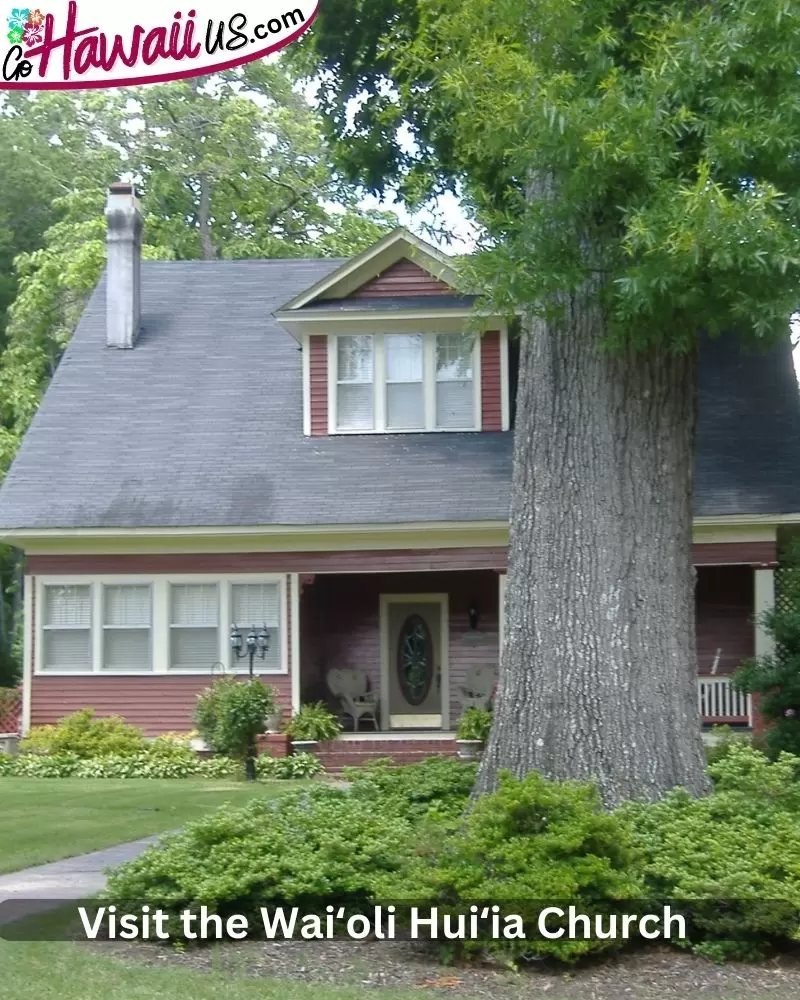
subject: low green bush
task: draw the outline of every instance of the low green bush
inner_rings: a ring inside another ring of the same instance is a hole
[[[327,708],[323,702],[304,704],[283,729],[292,741],[313,741],[322,742],[335,739],[341,731],[341,726],[338,720]]]
[[[716,960],[731,958],[752,960],[797,938],[800,928],[800,783],[796,781],[800,759],[783,753],[774,763],[756,749],[733,744],[723,758],[708,768],[717,786],[714,794],[696,801],[683,790],[674,790],[662,803],[626,806],[621,810],[633,824],[635,842],[642,856],[642,871],[648,896],[659,901],[678,900],[690,918],[690,948]]]
[[[49,778],[64,778],[74,776],[78,764],[81,759],[77,755],[69,753],[55,753],[49,754],[27,753],[18,755],[14,760],[13,770],[9,774],[18,777]]]
[[[352,784],[351,793],[354,798],[373,803],[375,807],[416,823],[422,820],[452,820],[458,818],[466,808],[477,772],[477,765],[445,757],[431,757],[419,762],[398,767],[389,759],[380,759],[358,768],[344,768],[343,777]]]
[[[261,780],[299,779],[312,777],[323,770],[323,766],[318,757],[310,753],[300,753],[284,757],[273,757],[267,754],[260,755],[256,762],[256,769],[257,777]]]
[[[456,736],[457,740],[473,740],[485,743],[488,739],[491,729],[493,716],[491,711],[475,707],[470,707],[463,712],[458,722]]]
[[[628,825],[616,816],[602,811],[599,795],[593,786],[576,782],[554,783],[533,772],[520,782],[504,774],[497,792],[481,798],[450,837],[429,837],[426,849],[418,849],[400,873],[382,878],[377,887],[380,897],[457,910],[470,904],[501,904],[533,921],[542,905],[575,904],[583,914],[625,912],[620,901],[642,897],[642,884],[633,872],[635,857]],[[569,962],[598,951],[621,947],[621,940],[546,939],[536,937],[535,923],[531,923],[526,940],[494,939],[488,932],[477,937],[447,942],[452,954],[462,956],[489,954],[511,964],[526,959],[552,957]]]
[[[0,777],[13,775],[15,768],[15,756],[5,752],[0,752]]]
[[[364,904],[372,898],[375,881],[388,872],[399,870],[406,857],[413,831],[409,824],[395,816],[378,814],[369,802],[358,801],[344,791],[319,784],[307,789],[290,792],[276,799],[255,799],[242,808],[223,807],[162,841],[110,875],[106,895],[117,903],[124,900],[154,902],[174,910],[201,901],[223,916],[240,912],[258,918],[259,906],[299,905],[309,912],[323,909],[329,901],[344,905]]]
[[[733,746],[753,746],[752,738],[746,734],[737,732],[727,725],[712,726],[711,733],[712,741],[705,745],[705,753],[708,764],[714,764],[725,758]]]
[[[108,755],[123,756],[140,754],[147,743],[141,731],[118,716],[97,718],[94,709],[86,708],[63,718],[55,725],[34,727],[26,738],[21,741],[20,750],[24,753],[49,754],[53,755],[70,754],[80,758],[90,758]]]
[[[195,722],[206,743],[215,753],[243,760],[249,757],[255,757],[255,738],[266,730],[266,717],[275,711],[274,693],[271,687],[257,678],[241,681],[234,677],[223,677],[216,680],[198,696],[195,712]]]

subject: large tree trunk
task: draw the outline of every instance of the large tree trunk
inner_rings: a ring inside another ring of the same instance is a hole
[[[562,319],[531,319],[521,345],[515,436],[504,648],[491,737],[478,776],[476,795],[493,789],[501,768],[520,776],[534,769],[553,779],[577,778],[595,780],[607,807],[634,798],[657,799],[678,784],[698,795],[707,791],[697,705],[693,573],[691,558],[691,503],[697,375],[697,355],[674,355],[661,348],[613,353],[600,348],[603,320],[596,289],[577,293],[566,303]]]

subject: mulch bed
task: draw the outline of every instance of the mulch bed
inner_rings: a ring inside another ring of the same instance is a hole
[[[519,1000],[542,997],[558,1000],[731,1000],[797,1000],[800,996],[800,953],[786,954],[757,966],[733,962],[722,966],[680,951],[654,947],[631,951],[569,971],[542,963],[515,973],[492,965],[446,966],[408,942],[331,940],[311,942],[297,940],[285,942],[250,941],[239,944],[230,943],[182,952],[154,945],[116,942],[86,945],[127,962],[152,965],[180,965],[202,970],[232,970],[238,974],[341,987],[417,989],[429,996],[466,1000]]]

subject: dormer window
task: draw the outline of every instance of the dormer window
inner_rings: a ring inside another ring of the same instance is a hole
[[[476,337],[464,334],[383,333],[366,335],[340,335],[330,338],[331,388],[330,414],[333,433],[449,431],[478,431],[479,396],[475,373],[478,365]]]

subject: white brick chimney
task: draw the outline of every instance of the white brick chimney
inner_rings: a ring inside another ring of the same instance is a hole
[[[105,213],[108,225],[107,242],[106,338],[107,347],[132,348],[139,333],[140,319],[140,278],[141,248],[143,221],[134,185],[126,182],[117,182],[110,185]]]

